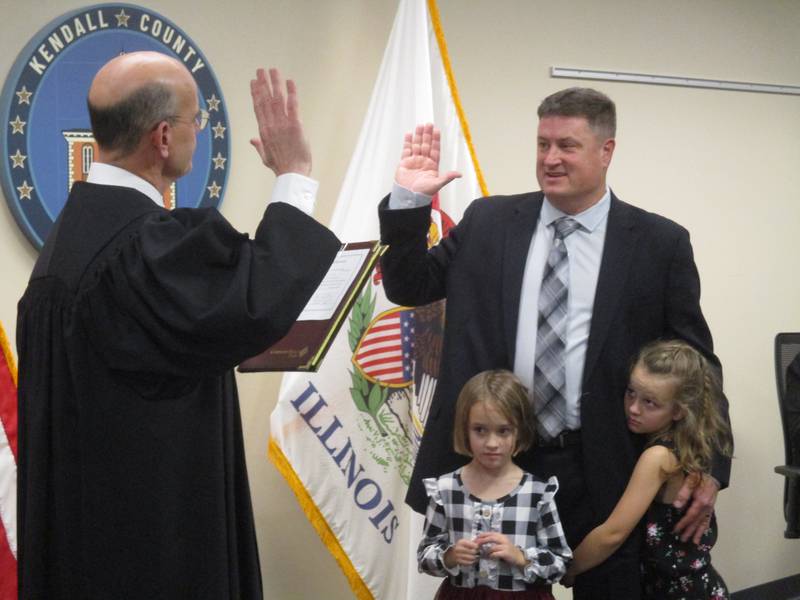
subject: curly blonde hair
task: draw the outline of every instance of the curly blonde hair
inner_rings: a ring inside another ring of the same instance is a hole
[[[716,368],[709,364],[705,357],[686,342],[679,340],[653,341],[642,348],[634,365],[640,365],[651,374],[670,378],[676,383],[673,400],[679,408],[682,418],[673,421],[669,429],[654,435],[649,444],[671,440],[679,463],[678,468],[688,473],[709,473],[715,451],[730,457],[732,453],[732,436],[728,422],[721,413],[720,407],[724,398],[720,377]]]

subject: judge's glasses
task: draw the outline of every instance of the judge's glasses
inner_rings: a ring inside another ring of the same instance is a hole
[[[209,121],[209,114],[205,109],[200,109],[195,115],[192,120],[193,123],[197,129],[199,131],[203,130],[207,125]],[[185,120],[179,116],[173,116],[166,119],[173,121],[180,121]]]

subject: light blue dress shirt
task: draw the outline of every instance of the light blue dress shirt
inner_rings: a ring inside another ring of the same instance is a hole
[[[569,258],[569,283],[565,356],[566,400],[567,404],[566,429],[580,429],[580,402],[582,379],[596,289],[605,238],[610,199],[610,192],[606,188],[606,193],[595,205],[576,215],[567,215],[556,208],[545,198],[529,250],[522,283],[517,331],[514,371],[529,390],[533,389],[534,364],[538,323],[538,298],[546,260],[554,239],[553,221],[563,216],[570,216],[579,222],[581,227],[564,239]]]

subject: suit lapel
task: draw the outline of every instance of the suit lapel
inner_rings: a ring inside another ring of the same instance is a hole
[[[503,315],[505,315],[505,335],[509,365],[513,366],[515,358],[517,328],[522,281],[531,241],[537,224],[543,200],[542,194],[538,192],[524,195],[514,209],[511,222],[506,231],[503,265]]]
[[[583,375],[584,388],[595,366],[608,334],[615,312],[620,309],[626,282],[629,276],[631,262],[640,232],[635,227],[632,208],[622,202],[612,193],[605,239],[593,309]]]

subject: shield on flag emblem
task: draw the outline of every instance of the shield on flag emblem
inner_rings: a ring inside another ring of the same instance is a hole
[[[389,387],[408,387],[413,381],[414,316],[414,310],[407,308],[396,308],[381,313],[369,324],[355,350],[351,361],[366,380]]]

